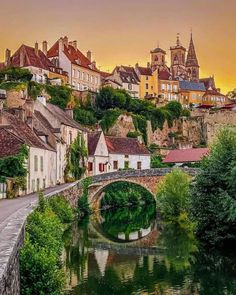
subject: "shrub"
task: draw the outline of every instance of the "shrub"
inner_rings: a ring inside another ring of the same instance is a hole
[[[74,109],[74,119],[78,122],[84,125],[88,125],[89,126],[94,125],[98,122],[97,121],[96,117],[95,117],[93,112],[85,109],[79,108],[77,105]]]
[[[158,188],[157,199],[157,203],[164,221],[178,222],[179,218],[180,218],[181,214],[189,212],[190,205],[189,194],[189,189],[190,179],[188,175],[179,169],[175,169],[170,173],[166,175],[163,181]]]
[[[7,81],[13,81],[26,82],[31,81],[31,80],[33,76],[29,70],[28,69],[12,67],[10,68],[5,69],[1,71],[0,72],[0,81],[6,80],[5,79],[5,77],[7,77]]]
[[[151,168],[161,168],[170,167],[171,165],[163,163],[163,160],[161,155],[153,155],[151,158]]]
[[[51,98],[50,98],[49,102],[63,109],[65,109],[69,103],[72,98],[72,89],[66,86],[57,86],[47,85],[46,88],[47,93],[49,94]]]
[[[73,221],[74,217],[73,211],[71,207],[68,202],[63,197],[59,196],[54,196],[49,199],[49,205],[54,213],[55,213],[61,222],[61,223],[65,224],[70,223]]]
[[[196,177],[191,190],[192,210],[193,219],[197,222],[197,234],[201,240],[208,244],[215,245],[222,245],[230,241],[236,241],[236,229],[235,225],[236,221],[236,197],[235,178],[236,156],[236,134],[232,130],[224,129],[219,134],[217,139],[211,149],[209,156],[204,159],[199,172]]]
[[[183,109],[182,112],[181,116],[186,117],[190,117],[191,113],[190,110],[186,109]]]
[[[104,132],[107,132],[115,123],[120,115],[121,115],[122,111],[118,109],[112,109],[114,110],[110,110],[106,111],[100,123],[101,126]]]
[[[137,138],[141,135],[140,132],[136,131],[130,131],[127,133],[127,137],[132,138]]]

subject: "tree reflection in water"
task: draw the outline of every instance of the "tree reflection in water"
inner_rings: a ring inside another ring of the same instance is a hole
[[[169,224],[165,225],[157,242],[157,251],[155,255],[133,253],[129,254],[121,251],[126,248],[128,244],[120,247],[119,251],[97,248],[95,241],[97,237],[95,232],[91,231],[90,223],[89,222],[82,225],[74,226],[68,234],[65,244],[65,263],[69,279],[68,284],[69,294],[107,295],[146,294],[150,294],[165,295],[169,294],[218,295],[231,295],[236,294],[236,259],[235,254],[228,256],[215,252],[208,253],[202,249],[198,250],[195,238],[191,231],[181,229],[177,225]],[[123,209],[102,213],[104,220],[102,224],[103,231],[108,233],[107,236],[117,237],[117,234],[122,232],[126,234],[148,227],[153,222],[153,211],[138,207],[133,209]],[[104,272],[101,272],[100,263],[104,264],[105,268]],[[100,261],[98,253],[105,253],[106,250],[107,255],[100,255]]]

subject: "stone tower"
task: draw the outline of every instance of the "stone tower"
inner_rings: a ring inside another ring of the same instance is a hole
[[[174,78],[185,79],[186,73],[185,62],[186,50],[181,44],[179,34],[177,34],[177,37],[176,46],[172,46],[170,49],[171,53],[171,68],[172,74]]]
[[[151,66],[152,70],[154,70],[161,67],[165,67],[166,59],[165,61],[166,53],[166,52],[158,46],[158,47],[153,50],[149,53],[151,53]]]
[[[188,76],[188,78],[192,81],[199,81],[199,67],[198,60],[196,54],[193,40],[192,36],[192,32],[191,35],[190,42],[189,46],[186,63],[186,69]]]

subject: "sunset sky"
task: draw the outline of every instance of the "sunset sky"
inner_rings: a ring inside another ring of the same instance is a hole
[[[161,47],[166,50],[169,56],[169,47],[175,44],[176,34],[180,33],[181,42],[184,46],[188,46],[191,28],[192,28],[195,45],[201,69],[201,76],[203,77],[215,74],[217,85],[224,93],[236,87],[236,0],[137,0],[42,0],[38,1],[32,0],[9,0],[0,4],[0,56],[3,61],[6,46],[14,52],[21,43],[32,45],[37,41],[41,43],[45,39],[51,45],[61,36],[67,35],[71,41],[77,39],[79,48],[85,52],[90,49],[102,71],[111,70],[116,65],[122,64],[127,65],[134,65],[137,61],[141,65],[145,65],[149,59],[150,50],[157,46],[158,40]]]

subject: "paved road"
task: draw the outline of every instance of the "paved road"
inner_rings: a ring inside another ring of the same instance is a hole
[[[8,199],[0,200],[0,227],[2,223],[13,214],[20,209],[29,206],[30,203],[38,199],[38,195],[37,193],[34,193],[21,197],[13,199]],[[46,194],[65,188],[71,185],[72,184],[63,184],[61,185],[57,185],[57,186],[46,189],[44,192]]]

